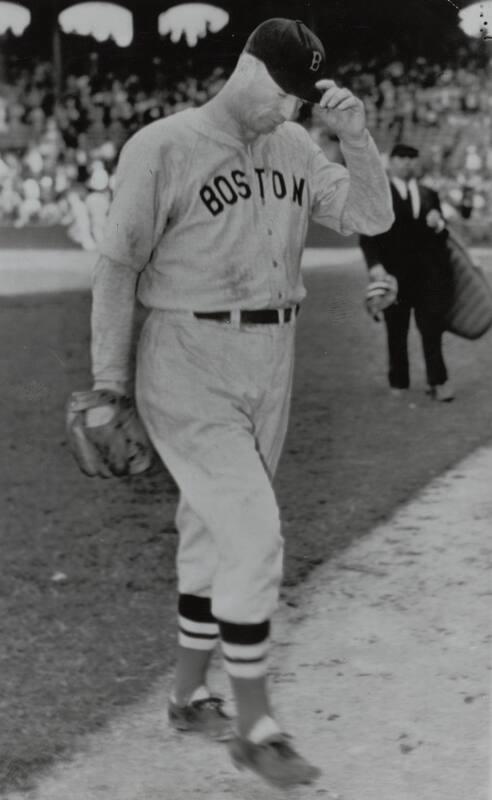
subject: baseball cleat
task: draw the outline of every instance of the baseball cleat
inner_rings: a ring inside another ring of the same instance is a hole
[[[171,725],[176,731],[202,734],[216,741],[227,741],[233,738],[234,734],[231,717],[225,713],[223,708],[224,702],[221,697],[211,696],[207,698],[193,701],[183,707],[170,700],[168,707],[168,718]]]
[[[288,734],[280,733],[271,736],[258,744],[235,736],[229,747],[230,755],[235,766],[240,770],[249,769],[255,772],[268,783],[276,787],[285,789],[302,784],[309,784],[315,781],[321,774],[321,770],[308,762],[291,747]]]

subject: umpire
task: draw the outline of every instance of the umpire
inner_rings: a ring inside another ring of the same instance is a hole
[[[389,173],[395,220],[389,231],[372,236],[360,235],[360,244],[372,279],[381,279],[388,272],[397,278],[399,290],[396,303],[385,310],[384,315],[387,333],[389,368],[388,376],[392,394],[399,395],[410,386],[410,377],[408,351],[408,335],[412,309],[421,338],[428,385],[428,393],[439,401],[448,402],[454,399],[454,392],[449,380],[442,349],[443,316],[449,302],[451,282],[446,243],[448,236],[437,193],[416,180],[419,152],[415,147],[401,143],[394,146],[390,154]]]

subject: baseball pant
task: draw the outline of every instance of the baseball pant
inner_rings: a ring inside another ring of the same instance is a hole
[[[230,623],[254,625],[269,619],[276,607],[282,574],[283,550],[279,512],[272,485],[287,430],[294,364],[295,321],[280,325],[245,326],[195,318],[191,312],[153,310],[147,319],[140,338],[137,359],[136,397],[138,409],[156,449],[181,490],[176,519],[179,536],[177,563],[179,595],[210,598],[213,617]]]

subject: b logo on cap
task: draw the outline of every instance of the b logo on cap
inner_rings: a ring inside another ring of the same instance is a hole
[[[315,50],[313,52],[311,64],[309,68],[312,71],[317,72],[321,64],[322,60],[322,55],[319,51]]]

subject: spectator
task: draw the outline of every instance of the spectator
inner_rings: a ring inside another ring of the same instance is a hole
[[[90,214],[86,204],[87,189],[79,184],[75,184],[69,190],[66,196],[68,207],[68,212],[66,220],[69,224],[68,233],[71,239],[82,246],[83,250],[94,251],[96,248],[96,243],[92,235]]]
[[[15,152],[29,161],[16,164],[15,179],[0,175],[0,193],[3,223],[14,222],[19,206],[16,199],[23,197],[22,180],[50,175],[59,188],[67,177],[69,188],[77,183],[86,188],[94,161],[102,161],[109,177],[109,191],[118,154],[128,137],[143,125],[191,105],[200,105],[220,89],[225,79],[224,71],[218,66],[204,79],[191,76],[174,81],[166,78],[160,61],[156,66],[154,85],[145,88],[137,75],[123,78],[117,75],[67,75],[61,98],[55,104],[51,64],[42,63],[18,71],[10,83],[0,86],[0,155]],[[459,51],[454,64],[437,65],[420,56],[409,64],[393,59],[375,58],[365,63],[353,56],[340,66],[333,77],[364,99],[369,127],[381,151],[387,154],[399,140],[413,141],[420,150],[424,173],[423,182],[440,193],[446,217],[455,225],[464,225],[471,236],[489,236],[492,228],[490,197],[492,193],[492,68],[476,64],[469,54]],[[330,158],[340,160],[338,141],[320,126],[315,113],[303,122]],[[42,212],[41,216],[45,221],[54,218],[54,214]],[[30,215],[30,223],[37,222],[38,216]]]
[[[86,198],[86,205],[89,217],[91,235],[97,247],[102,239],[106,218],[109,210],[111,198],[109,187],[109,175],[106,170],[102,161],[95,161],[92,165],[91,174],[88,183],[89,192]]]

